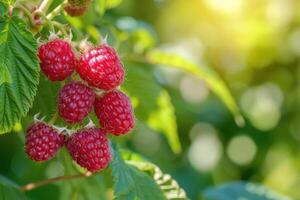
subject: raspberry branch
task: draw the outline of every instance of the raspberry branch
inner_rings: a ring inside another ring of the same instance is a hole
[[[27,191],[35,189],[42,186],[57,182],[69,180],[83,178],[91,176],[93,174],[90,172],[86,172],[88,173],[75,175],[65,176],[61,176],[49,179],[39,181],[31,183],[28,184],[21,187],[20,188],[21,191]]]
[[[67,4],[67,0],[65,0],[65,1],[55,8],[52,12],[47,15],[47,19],[51,20],[61,12]]]

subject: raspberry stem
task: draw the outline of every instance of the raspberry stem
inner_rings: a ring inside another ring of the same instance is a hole
[[[56,16],[63,10],[67,3],[67,0],[65,0],[65,1],[55,8],[52,12],[47,15],[47,17],[50,21],[51,20]]]
[[[93,174],[90,172],[88,172],[84,174],[71,175],[69,176],[61,176],[49,179],[47,179],[31,183],[28,184],[21,187],[20,186],[20,190],[25,191],[27,191],[32,190],[37,188],[48,184],[57,182],[62,181],[75,179],[87,177],[91,176]]]
[[[52,4],[53,0],[43,0],[38,10],[41,12],[46,13],[51,4]]]

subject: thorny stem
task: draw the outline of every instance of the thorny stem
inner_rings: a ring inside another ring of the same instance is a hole
[[[54,178],[43,180],[31,183],[28,184],[21,187],[20,186],[20,190],[25,191],[27,191],[32,190],[37,188],[48,184],[57,182],[62,181],[76,179],[81,178],[88,177],[94,174],[90,173],[92,172],[88,172],[84,174],[73,175],[67,176],[61,176]]]

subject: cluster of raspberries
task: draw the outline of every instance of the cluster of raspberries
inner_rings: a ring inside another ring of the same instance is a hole
[[[54,81],[61,81],[66,79],[71,76],[74,70],[78,73],[81,79],[76,81],[71,80],[61,88],[58,95],[57,104],[58,114],[66,123],[70,124],[81,123],[86,116],[94,109],[101,128],[91,127],[81,129],[72,134],[65,134],[54,126],[41,121],[36,122],[27,129],[26,134],[26,138],[25,151],[32,160],[37,161],[45,161],[51,159],[60,148],[65,145],[73,159],[81,166],[91,172],[95,172],[107,167],[111,159],[111,155],[107,133],[117,136],[128,133],[134,127],[135,123],[133,109],[129,97],[116,88],[123,83],[125,72],[119,57],[114,49],[106,44],[103,44],[90,49],[77,60],[70,43],[61,39],[55,39],[40,46],[38,50],[38,54],[40,61],[40,65],[42,70],[49,80]]]

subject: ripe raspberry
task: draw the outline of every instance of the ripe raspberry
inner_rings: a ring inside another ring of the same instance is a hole
[[[67,84],[60,90],[58,98],[58,110],[59,114],[66,122],[71,123],[80,123],[89,113],[92,109],[95,99],[95,95],[92,89],[86,86],[80,82],[78,81],[74,81]]]
[[[91,0],[68,0],[68,2],[64,9],[68,14],[69,15],[74,17],[75,16],[80,16],[84,14],[88,8],[89,4],[90,4]]]
[[[111,154],[109,145],[109,141],[106,136],[106,134],[103,130],[94,128],[87,129],[82,129],[72,135],[66,142],[66,146],[72,158],[81,166],[91,172],[95,172],[100,170],[106,168],[110,162],[111,158]]]
[[[40,46],[38,50],[38,54],[40,61],[40,65],[42,70],[49,80],[54,81],[60,81],[65,79],[70,76],[73,72],[76,64],[75,56],[72,48],[70,44],[67,42],[61,39],[56,39],[51,41]]]
[[[135,123],[133,109],[129,98],[123,93],[119,91],[113,91],[100,98],[95,101],[95,111],[100,123],[104,130],[117,136],[123,134],[125,134],[134,128]]]
[[[29,127],[26,131],[25,142],[25,151],[29,157],[31,159],[35,161],[45,161],[51,159],[55,154],[64,144],[64,136],[60,134],[51,126],[45,123],[41,122],[37,122]]]
[[[111,90],[117,87],[123,82],[124,78],[124,69],[122,64],[117,54],[113,48],[106,45],[100,45],[99,47],[92,49],[86,53],[81,57],[77,66],[76,65],[76,70],[82,79],[92,86],[104,90]]]

